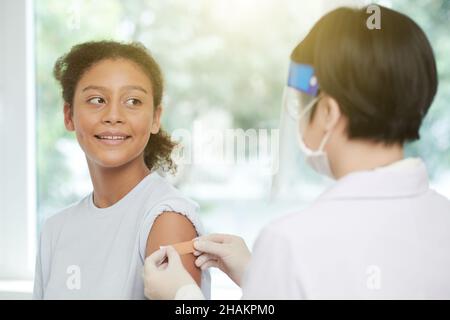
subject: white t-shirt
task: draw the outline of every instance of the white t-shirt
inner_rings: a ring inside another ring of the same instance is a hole
[[[190,219],[199,235],[203,234],[203,228],[197,214],[198,205],[184,196],[154,171],[147,176],[124,197],[112,206],[105,208],[97,208],[93,202],[93,192],[80,201],[48,219],[44,225],[41,233],[37,259],[33,298],[38,299],[145,299],[143,280],[142,276],[147,239],[155,218],[164,211],[178,212]],[[203,294],[210,296],[210,277],[208,272],[202,272],[201,282]]]

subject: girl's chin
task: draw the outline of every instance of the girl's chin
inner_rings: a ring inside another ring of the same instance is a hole
[[[96,166],[99,166],[104,168],[108,168],[110,169],[122,167],[126,165],[131,163],[133,160],[128,157],[121,157],[101,156],[98,156],[91,158]]]

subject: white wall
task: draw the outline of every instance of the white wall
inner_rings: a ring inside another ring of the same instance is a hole
[[[4,287],[5,280],[32,280],[34,268],[36,228],[35,218],[36,212],[35,153],[34,66],[33,21],[32,2],[27,0],[1,0],[0,5],[0,155],[0,292]],[[4,293],[0,293],[0,297],[4,297]]]

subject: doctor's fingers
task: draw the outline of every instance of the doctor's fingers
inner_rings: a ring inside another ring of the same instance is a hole
[[[198,267],[200,267],[206,262],[210,260],[218,260],[218,257],[214,255],[208,254],[202,254],[202,255],[198,257],[195,261],[195,265]]]
[[[201,251],[199,251],[195,250],[193,253],[193,255],[197,257],[203,254]]]
[[[168,261],[169,266],[173,266],[180,265],[182,264],[180,256],[176,250],[171,246],[167,246],[166,249]]]
[[[196,240],[198,241],[194,241],[194,247],[196,251],[198,251],[209,254],[215,255],[219,257],[221,257],[225,256],[229,254],[229,244],[225,243],[217,243],[212,241],[206,240]]]
[[[156,268],[159,268],[157,269],[161,271],[166,269],[168,265],[168,264],[169,263],[165,262],[161,264]]]
[[[204,254],[195,260],[195,265],[203,271],[204,270],[210,267],[213,267],[220,268],[221,263],[217,258],[217,256],[206,254]]]
[[[160,265],[164,260],[167,254],[165,248],[161,248],[150,255],[145,259],[145,269],[151,269],[149,270],[155,269],[160,266]]]
[[[219,261],[212,259],[205,262],[205,263],[200,266],[201,270],[203,271],[211,267],[219,268],[220,270],[220,265]]]

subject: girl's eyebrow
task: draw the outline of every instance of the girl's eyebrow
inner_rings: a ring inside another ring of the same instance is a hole
[[[146,94],[148,94],[147,89],[146,91],[143,87],[136,85],[129,85],[121,87],[121,90],[138,90],[143,92]],[[81,90],[84,92],[88,90],[93,90],[108,91],[108,88],[100,86],[90,85]]]
[[[125,86],[120,89],[133,90],[138,90],[144,92],[146,94],[148,94],[147,89],[146,91],[143,87],[136,85],[127,85],[129,86]]]
[[[88,90],[94,90],[107,91],[109,90],[105,87],[92,85],[90,85],[86,87],[81,91],[84,92]]]

